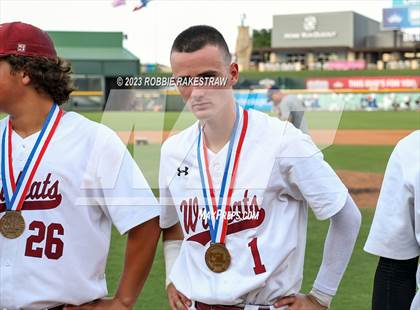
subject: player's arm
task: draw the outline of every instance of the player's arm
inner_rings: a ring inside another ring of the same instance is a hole
[[[149,273],[151,269],[160,235],[161,231],[160,230],[158,216],[146,222],[131,229],[128,234],[126,247],[124,268],[115,298],[116,302],[124,305],[127,309],[131,309],[134,305],[143,287]]]
[[[166,279],[165,284],[167,288],[170,283],[169,274],[178,256],[180,251],[183,239],[183,233],[180,225],[178,221],[178,223],[168,228],[163,229],[163,249],[165,261]]]
[[[329,307],[332,299],[336,292],[349,262],[357,239],[361,223],[361,215],[359,210],[349,194],[347,200],[343,208],[330,219],[330,225],[325,242],[322,263],[310,294],[323,305]]]
[[[168,165],[162,147],[159,174],[159,201],[161,209],[160,220],[160,226],[163,232],[163,251],[165,262],[166,277],[165,286],[167,289],[170,283],[169,276],[171,270],[180,252],[182,243],[184,236],[179,221],[176,209],[167,181],[168,177],[167,176],[168,171],[172,171]]]
[[[165,262],[166,279],[165,282],[169,304],[172,310],[187,309],[191,306],[192,302],[188,298],[178,291],[169,278],[170,273],[175,262],[180,252],[184,236],[179,221],[176,224],[167,228],[163,229],[163,250]]]
[[[163,229],[163,248],[165,263],[166,277],[165,284],[167,291],[168,301],[170,306],[172,310],[187,309],[192,304],[190,300],[176,289],[176,288],[170,280],[169,275],[176,260],[180,252],[183,239],[183,234],[182,229],[179,223],[178,223],[168,228]]]
[[[409,309],[416,294],[416,273],[418,266],[418,257],[406,260],[399,260],[380,257],[375,275],[372,302],[372,310],[389,309]]]
[[[276,307],[293,304],[297,305],[312,304],[319,307],[314,309],[328,309],[340,283],[352,254],[353,250],[358,234],[361,222],[361,216],[360,212],[349,195],[343,208],[338,213],[331,217],[329,229],[325,240],[323,257],[321,266],[311,292],[307,295],[284,298],[275,303]]]
[[[113,298],[107,298],[91,303],[76,307],[65,307],[73,310],[109,309],[116,309],[120,310],[127,309],[132,309],[143,287],[152,266],[157,246],[161,231],[159,225],[159,219],[156,217],[148,221],[131,229],[128,233],[126,247],[124,267],[117,292]]]
[[[95,186],[100,189],[101,193],[98,203],[103,212],[112,222],[121,234],[127,234],[127,239],[124,266],[117,291],[114,297],[110,299],[102,299],[96,302],[84,305],[79,309],[132,309],[143,287],[152,265],[161,231],[159,224],[160,207],[147,182],[139,168],[122,142],[116,134],[108,130],[103,133],[108,135],[104,147],[100,149],[100,158],[93,162],[96,180]]]
[[[307,202],[316,216],[320,220],[330,219],[330,225],[325,242],[322,263],[315,282],[309,295],[290,297],[286,300],[281,300],[275,303],[276,306],[291,304],[306,304],[309,309],[323,309],[328,307],[338,287],[351,256],[358,234],[361,222],[361,214],[348,193],[347,189],[329,165],[323,159],[322,154],[307,135],[297,135],[293,139],[287,140],[279,155],[281,172],[286,175],[286,187],[290,194]]]
[[[287,103],[282,101],[280,104],[279,111],[279,118],[284,121],[291,121],[290,118],[291,118],[290,113],[289,106],[288,108]]]
[[[173,164],[170,164],[170,157],[165,153],[166,145],[164,144],[161,150],[161,154],[159,174],[159,197],[161,210],[160,223],[163,233],[163,251],[165,262],[165,269],[166,273],[165,284],[169,305],[172,310],[187,309],[191,305],[191,301],[176,289],[174,285],[171,282],[169,276],[174,265],[179,255],[184,237],[182,229],[180,225],[178,216],[171,192],[169,188],[169,182],[173,177]]]
[[[284,121],[288,121],[292,123],[293,123],[293,118],[292,111],[294,110],[293,106],[293,102],[291,102],[291,99],[292,97],[289,98],[290,95],[286,95],[286,96],[282,98],[282,100],[280,104],[280,119]]]
[[[180,292],[176,288],[170,280],[169,276],[177,258],[180,252],[184,236],[183,235],[182,228],[177,220],[176,224],[163,229],[163,249],[165,264],[166,277],[165,281],[165,285],[167,292],[168,301],[169,305],[172,310],[184,309],[188,309],[192,304],[190,300]],[[162,206],[162,213],[168,214],[169,213],[174,213],[172,217],[174,218],[176,215],[175,207],[171,205]],[[166,226],[164,222],[161,217],[161,226],[165,227]],[[161,195],[161,204],[165,200]],[[164,192],[161,188],[161,194]]]
[[[94,310],[96,308],[117,309],[132,309],[143,287],[149,273],[151,269],[161,231],[159,225],[158,216],[148,221],[131,229],[128,233],[126,247],[124,268],[115,297],[109,300],[104,300],[92,305]]]

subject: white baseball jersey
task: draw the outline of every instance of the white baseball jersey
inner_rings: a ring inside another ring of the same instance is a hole
[[[217,274],[209,270],[205,262],[205,252],[210,244],[210,235],[207,221],[199,215],[205,208],[198,167],[196,146],[199,129],[197,123],[167,140],[161,150],[160,182],[162,211],[160,221],[162,228],[170,227],[180,221],[185,237],[180,253],[169,276],[177,289],[193,300],[211,304],[259,304],[264,305],[271,304],[278,297],[299,292],[302,280],[307,226],[307,201],[318,219],[326,219],[334,215],[344,206],[348,193],[346,188],[323,158],[322,154],[313,143],[308,135],[303,134],[289,123],[250,109],[248,129],[242,149],[231,206],[232,217],[228,222],[226,245],[233,261],[227,271]],[[216,155],[209,150],[209,164],[217,198],[228,150],[228,144]]]
[[[26,231],[17,239],[10,240],[0,235],[0,309],[44,309],[63,304],[81,304],[107,295],[107,287],[104,273],[109,249],[112,223],[123,234],[132,228],[159,215],[159,207],[146,181],[122,142],[113,131],[78,114],[70,112],[65,113],[34,177],[21,211],[26,223]],[[20,173],[38,136],[36,133],[23,139],[13,131],[12,138],[12,153],[15,178]],[[0,217],[5,208],[3,187],[0,180]],[[6,123],[3,119],[0,127],[2,133]]]
[[[420,255],[420,129],[406,137],[399,142],[392,153],[387,166],[371,229],[365,245],[364,250],[375,255],[392,259],[403,260],[411,259]],[[417,292],[416,301],[416,305],[412,304],[412,309],[420,309],[420,296]],[[417,283],[420,288],[420,269],[417,270]]]

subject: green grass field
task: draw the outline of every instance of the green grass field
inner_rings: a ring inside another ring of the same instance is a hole
[[[367,112],[361,111],[329,112],[320,111],[320,112],[307,111],[305,114],[310,129],[323,129],[334,128],[345,129],[416,129],[420,128],[420,111],[398,111],[400,112],[384,111]],[[154,112],[119,112],[111,111],[106,113],[98,112],[86,112],[80,113],[90,119],[102,123],[117,131],[128,131],[133,129],[139,131],[145,130],[149,131],[172,130],[180,130],[189,126],[195,122],[194,116],[190,113],[186,111],[181,113],[175,112],[168,112],[164,113]],[[5,116],[0,114],[0,119]]]
[[[387,111],[363,112],[359,111],[346,111],[342,113],[336,112],[311,112],[306,112],[309,128],[318,129],[334,128],[345,129],[417,129],[420,125],[420,112],[410,111],[389,112]],[[86,112],[82,114],[91,119],[105,124],[117,131],[125,131],[134,129],[138,131],[145,130],[149,131],[154,130],[179,130],[193,124],[195,120],[192,114],[188,112],[183,112],[179,113],[175,112],[160,113],[154,112],[107,112],[103,113],[97,112]]]
[[[364,252],[362,248],[366,240],[374,213],[374,209],[362,209],[363,220],[361,230],[353,256],[333,303],[332,310],[359,310],[370,309],[370,303],[373,279],[376,266],[377,258]],[[334,169],[345,169],[350,170],[383,173],[393,146],[368,146],[332,145],[323,150],[325,158]],[[339,123],[339,128],[346,129],[416,129],[420,128],[419,119],[420,112],[344,112]],[[316,276],[322,257],[323,243],[328,227],[329,221],[318,222],[311,213],[309,218],[307,247],[302,292],[309,291]],[[164,287],[164,265],[161,247],[159,247],[152,271],[135,309],[148,309],[153,310],[168,309]],[[156,130],[158,125],[168,130],[175,128],[180,129],[190,124],[194,121],[188,113],[184,113],[178,121],[176,113],[167,113],[163,123],[163,116],[141,113],[142,117],[138,115],[130,116],[135,124],[145,130]],[[159,164],[159,145],[135,146],[131,145],[130,148],[155,192],[157,188],[156,175]],[[115,291],[122,267],[125,238],[120,236],[114,230],[112,236],[112,244],[109,256],[107,271],[109,290],[111,294]],[[326,126],[318,128],[329,128],[328,124],[337,121],[336,116],[325,112],[318,112],[310,115],[308,121]],[[114,130],[130,130],[132,126],[120,121],[128,116],[122,114],[111,117]],[[101,117],[98,113],[85,113],[90,118],[99,121]],[[331,121],[319,122],[318,117]]]
[[[370,172],[383,173],[386,167],[386,164],[391,153],[394,147],[386,145],[372,146],[346,145],[332,145],[323,150],[325,160],[335,169],[341,169],[357,171]]]

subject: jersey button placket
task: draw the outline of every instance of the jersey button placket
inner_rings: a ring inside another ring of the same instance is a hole
[[[12,240],[3,240],[2,244],[1,253],[2,253],[1,258],[1,264],[0,279],[1,283],[0,288],[0,302],[3,307],[8,307],[13,305],[12,301],[13,301],[14,297],[13,286],[13,263],[12,259],[13,254],[11,253],[16,253],[16,246],[14,246]]]
[[[6,309],[14,309],[15,301],[15,288],[13,279],[15,278],[13,273],[14,269],[14,262],[16,258],[17,248],[22,245],[20,244],[19,240],[6,240],[2,244],[1,253],[2,253],[0,262],[1,266],[0,275],[0,280],[2,284],[0,286],[0,304]],[[28,154],[27,146],[23,143],[16,145],[13,149],[13,164],[15,181],[23,168]]]
[[[2,251],[2,270],[1,274],[2,276],[1,281],[3,290],[2,291],[2,303],[6,308],[14,305],[15,303],[13,302],[15,297],[14,286],[13,264],[14,258],[16,252],[16,244],[17,244],[16,240],[7,240],[3,243],[4,245]],[[8,243],[7,246],[4,244]]]
[[[4,261],[5,259],[3,255],[1,255],[0,258],[0,283],[7,283],[5,282],[4,273],[5,273],[4,269],[5,269],[4,265],[5,265]],[[4,285],[0,285],[0,305],[2,305],[4,304],[3,297],[5,292],[4,291]],[[2,245],[0,248],[1,253],[4,253],[5,249],[5,242],[2,242],[1,245]],[[3,238],[1,235],[0,238]]]
[[[222,175],[221,166],[219,162],[214,162],[213,166],[212,173],[214,180],[214,184],[216,187],[220,187],[221,182],[222,178]]]

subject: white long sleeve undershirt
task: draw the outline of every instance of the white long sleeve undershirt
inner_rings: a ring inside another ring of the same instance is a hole
[[[330,296],[334,296],[351,257],[358,234],[361,223],[361,214],[358,208],[355,204],[350,195],[348,195],[347,201],[340,211],[331,217],[329,228],[324,245],[323,257],[321,266],[313,286],[314,289],[322,293]]]

